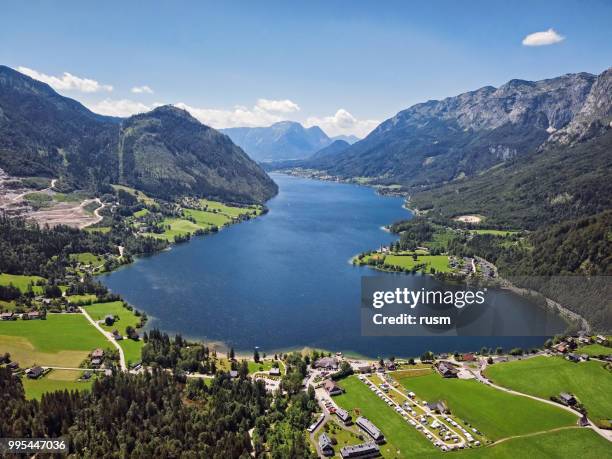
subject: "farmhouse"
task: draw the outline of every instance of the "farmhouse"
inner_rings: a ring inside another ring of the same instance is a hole
[[[319,369],[336,370],[338,367],[338,360],[334,357],[322,357],[315,361],[313,367]]]
[[[340,452],[342,459],[357,458],[363,459],[367,458],[371,458],[379,456],[380,452],[378,445],[375,443],[371,442],[358,445],[352,445],[343,447]]]
[[[113,338],[117,341],[122,340],[123,338],[123,336],[121,335],[117,329],[116,329],[112,331]]]
[[[437,401],[435,402],[427,402],[427,407],[431,410],[438,413],[443,414],[448,412],[448,409],[444,401]]]
[[[341,408],[337,408],[335,411],[336,416],[345,424],[343,425],[350,425],[352,420],[351,415],[345,410]]]
[[[462,360],[466,362],[471,362],[476,360],[475,354],[467,353],[462,355]]]
[[[104,356],[104,350],[98,348],[94,350],[90,353],[92,359],[102,359]]]
[[[326,433],[322,433],[319,438],[318,442],[321,453],[325,456],[333,456],[334,454],[333,445],[331,440],[327,434]]]
[[[360,373],[364,374],[369,373],[372,371],[372,367],[368,364],[363,364],[365,365],[359,365],[355,367],[355,370]]]
[[[41,312],[34,310],[33,311],[29,311],[27,314],[27,318],[31,320],[40,319],[42,318],[42,316]]]
[[[280,376],[280,368],[278,367],[272,367],[269,372],[269,375],[272,376]]]
[[[15,314],[12,312],[4,312],[0,314],[0,319],[3,320],[15,320],[16,318]]]
[[[572,353],[568,353],[566,357],[567,360],[573,362],[580,362],[581,359],[580,358],[577,354]]]
[[[330,380],[326,380],[323,385],[324,388],[330,396],[332,396],[339,395],[343,393],[343,389],[337,385],[334,381]]]
[[[382,433],[371,421],[364,417],[360,416],[356,421],[356,424],[364,430],[367,434],[371,436],[374,441],[379,444],[383,443],[385,440],[384,436]],[[356,457],[355,455],[350,457]]]
[[[560,392],[559,398],[564,405],[570,406],[575,405],[577,402],[576,398],[572,395],[571,394],[562,392],[561,394]]]
[[[448,362],[441,361],[436,364],[436,368],[440,375],[445,378],[457,378],[458,372],[459,372],[453,365]]]
[[[38,366],[34,367],[32,367],[26,370],[25,372],[28,378],[33,379],[37,379],[44,374],[44,370],[42,367]]]

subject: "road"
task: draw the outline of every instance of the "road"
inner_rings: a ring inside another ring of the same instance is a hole
[[[120,361],[120,366],[122,371],[129,371],[126,363],[125,356],[123,350],[113,337],[111,333],[107,332],[95,321],[89,315],[83,307],[78,307],[82,313],[96,329],[106,337],[108,341],[110,341],[113,345],[119,351]]]

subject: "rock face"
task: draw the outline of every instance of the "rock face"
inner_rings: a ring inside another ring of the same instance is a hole
[[[442,100],[434,100],[412,106],[380,124],[372,133],[333,158],[314,159],[308,162],[308,167],[324,170],[331,174],[343,177],[370,177],[381,183],[399,183],[409,186],[434,185],[473,175],[491,167],[533,152],[546,142],[555,138],[568,142],[576,139],[593,127],[593,119],[610,113],[610,69],[598,77],[587,73],[572,74],[541,81],[512,80],[498,88],[489,86]]]
[[[225,135],[200,123],[185,111],[169,106],[160,107],[150,112],[125,119],[99,116],[73,100],[59,95],[48,86],[6,67],[0,66],[0,167],[12,175],[37,175],[59,177],[61,186],[97,191],[106,189],[111,182],[135,187],[159,197],[170,199],[185,194],[214,197],[220,199],[244,202],[262,202],[277,193],[277,187],[264,171]]]
[[[267,127],[257,127],[253,128],[245,127],[222,129],[221,131],[229,136],[233,141],[247,152],[254,159],[267,162],[276,160],[303,159],[310,156],[333,142],[318,126],[307,128],[296,122],[282,121]]]

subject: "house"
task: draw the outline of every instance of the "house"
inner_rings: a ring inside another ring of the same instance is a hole
[[[233,378],[237,378],[238,376],[238,371],[234,370],[231,370],[229,373],[230,377]]]
[[[29,311],[27,314],[27,318],[31,320],[40,319],[42,318],[42,314],[40,311],[32,310],[34,311]]]
[[[331,396],[333,396],[338,395],[343,393],[343,389],[334,382],[334,381],[330,380],[326,380],[323,384],[323,386],[327,393]]]
[[[15,314],[12,312],[4,312],[0,314],[0,319],[3,320],[15,320],[16,318]]]
[[[471,362],[476,360],[475,354],[467,353],[462,355],[462,360],[466,362]]]
[[[448,409],[444,401],[438,401],[434,402],[427,402],[427,407],[432,411],[436,412],[440,414],[444,414],[448,412]]]
[[[362,374],[369,373],[373,370],[372,369],[370,365],[361,365],[357,367],[357,371]]]
[[[105,369],[104,371],[104,375],[107,376],[112,376],[113,372],[111,369]]]
[[[19,366],[18,362],[14,361],[7,363],[7,368],[8,368],[12,371],[18,370]]]
[[[26,370],[25,372],[28,378],[33,379],[37,379],[43,375],[44,371],[43,367],[37,366],[36,367],[32,367]]]
[[[121,335],[117,329],[114,329],[112,333],[113,337],[116,341],[123,340],[123,336]]]
[[[579,422],[579,425],[582,427],[586,427],[590,424],[588,419],[586,415],[584,415],[580,418]]]
[[[590,356],[587,354],[581,354],[580,357],[583,361],[588,361],[590,360]]]
[[[319,369],[336,370],[338,367],[338,361],[339,360],[334,357],[323,357],[318,359],[314,362],[313,367]]]
[[[102,363],[102,359],[97,357],[95,358],[91,358],[90,362],[91,366],[96,367],[100,366]]]
[[[89,371],[85,371],[81,377],[82,380],[88,380],[92,377],[92,373]]]
[[[580,362],[581,359],[580,358],[577,354],[572,353],[568,353],[566,357],[567,360],[573,362]]]
[[[380,456],[380,451],[378,445],[372,442],[362,444],[346,446],[341,449],[340,454],[343,459],[357,458],[364,459],[376,457]]]
[[[97,359],[102,359],[104,356],[104,350],[97,348],[98,349],[93,350],[90,355],[92,359],[99,358]]]
[[[385,440],[384,436],[382,433],[371,421],[364,417],[360,416],[356,421],[356,424],[366,432],[377,444],[382,444]],[[355,455],[351,457],[356,457]]]
[[[554,350],[560,353],[565,353],[568,351],[568,347],[566,343],[562,342],[563,343],[558,343],[558,344],[553,346],[553,350]]]
[[[131,339],[137,341],[139,340],[139,334],[135,331],[137,330],[131,330],[128,336]]]
[[[279,367],[272,367],[269,372],[269,375],[272,376],[280,376],[281,372]]]
[[[389,371],[393,371],[397,369],[395,362],[391,361],[386,361],[385,364],[386,369]]]
[[[576,404],[577,402],[576,398],[572,395],[571,394],[562,392],[561,394],[560,392],[559,398],[563,404],[567,405],[568,406],[572,406]]]
[[[448,362],[440,361],[442,362],[439,362],[435,365],[437,370],[442,377],[447,378],[457,378],[458,372],[459,372],[453,365]]]
[[[330,438],[326,433],[322,433],[319,437],[318,443],[320,451],[325,456],[333,456],[334,454],[333,446],[332,442]]]
[[[352,420],[351,415],[345,410],[341,408],[337,408],[335,412],[336,416],[347,426],[351,424]]]

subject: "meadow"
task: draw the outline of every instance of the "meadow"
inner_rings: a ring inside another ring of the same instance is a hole
[[[405,388],[416,393],[419,398],[429,401],[444,400],[453,414],[468,422],[485,434],[489,438],[494,440],[510,436],[542,431],[570,425],[575,425],[578,417],[566,411],[528,398],[510,394],[487,386],[474,380],[448,379],[443,378],[437,374],[404,379],[400,381]]]
[[[604,346],[600,344],[591,344],[581,347],[576,351],[580,354],[586,354],[592,357],[597,356],[605,356],[612,355],[612,347]]]
[[[44,393],[62,390],[77,390],[81,391],[90,389],[94,381],[77,381],[83,372],[76,370],[52,370],[47,374],[39,379],[33,380],[23,376],[22,382],[25,392],[27,398],[40,400]]]
[[[6,322],[0,322],[0,353],[10,352],[12,360],[19,362],[22,369],[35,364],[46,366],[78,367],[91,351],[96,348],[111,349],[111,345],[87,320],[82,314],[48,314],[46,320],[21,320]]]
[[[416,261],[412,255],[387,255],[385,258],[385,265],[396,266],[406,269],[413,269],[418,265],[425,264],[427,273],[433,267],[438,272],[453,272],[449,265],[449,258],[445,255],[418,255]]]
[[[569,392],[575,395],[586,408],[589,416],[594,421],[612,418],[612,373],[604,368],[601,362],[592,361],[576,363],[570,362],[560,357],[545,357],[541,356],[523,360],[493,365],[487,368],[486,373],[489,378],[497,384],[525,393],[547,399],[552,395],[558,396],[560,392]]]
[[[131,311],[125,308],[122,301],[112,301],[114,302],[99,303],[95,303],[84,307],[88,314],[96,321],[103,320],[106,316],[111,315],[118,318],[113,325],[109,326],[103,323],[99,325],[107,331],[119,330],[123,334],[125,333],[125,329],[127,326],[131,326],[136,329],[140,323],[140,317],[136,316],[133,311]]]
[[[0,274],[0,285],[6,286],[11,285],[15,286],[17,288],[22,292],[27,292],[29,285],[33,284],[37,282],[47,282],[44,278],[39,276],[17,275],[2,273],[4,274]],[[38,294],[43,292],[42,287],[38,286],[33,286],[33,291]]]

